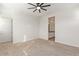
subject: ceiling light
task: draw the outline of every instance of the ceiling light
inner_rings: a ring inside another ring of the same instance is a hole
[[[48,4],[47,5],[43,3],[36,3],[36,5],[31,3],[29,3],[27,4],[34,6],[30,8],[27,9],[34,9],[33,12],[38,11],[39,11],[40,14],[41,12],[41,10],[47,11],[48,10],[44,8],[47,7],[51,6],[52,5]]]
[[[37,7],[38,11],[40,8],[41,7]]]

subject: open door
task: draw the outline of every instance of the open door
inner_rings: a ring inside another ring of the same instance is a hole
[[[48,20],[48,40],[53,41],[55,41],[55,16],[51,17],[49,17]]]

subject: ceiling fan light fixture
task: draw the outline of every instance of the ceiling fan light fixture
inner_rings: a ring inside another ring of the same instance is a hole
[[[37,7],[38,11],[40,8],[41,7]]]
[[[36,3],[36,5],[31,3],[28,3],[33,6],[35,6],[27,9],[34,9],[34,11],[32,12],[39,11],[40,14],[41,12],[41,10],[47,11],[48,10],[44,8],[47,7],[52,6],[49,4],[45,5],[44,3]]]

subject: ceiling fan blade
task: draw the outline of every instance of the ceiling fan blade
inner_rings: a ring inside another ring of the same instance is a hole
[[[43,10],[47,11],[47,9],[41,8]]]
[[[38,7],[40,3],[36,3],[37,5]]]
[[[47,7],[52,5],[43,5],[45,6],[40,6],[43,7]]]
[[[31,3],[27,3],[29,4],[36,7],[37,6]]]
[[[32,12],[34,12],[38,9],[36,9]]]
[[[39,13],[41,13],[41,10],[39,8]]]
[[[27,8],[30,9],[35,9],[37,7],[30,7],[32,8]]]
[[[45,3],[41,3],[40,6],[41,6]]]

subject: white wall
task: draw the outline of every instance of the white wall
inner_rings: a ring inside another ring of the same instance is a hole
[[[38,19],[31,16],[23,15],[25,16],[21,16],[17,18],[15,18],[13,28],[13,36],[14,42],[19,42],[26,41],[38,38],[38,28],[39,28],[38,24],[39,26]],[[19,16],[19,15],[18,14],[18,16]]]
[[[39,36],[40,38],[48,40],[48,16],[43,16],[40,20],[40,27]]]
[[[79,33],[79,17],[78,19],[79,15],[79,14],[77,16],[76,11],[77,13],[79,13],[79,11],[78,12],[77,11],[77,9],[75,8],[79,8],[79,7],[73,7],[74,8],[69,8],[67,11],[67,9],[63,11],[60,11],[60,12],[56,14],[56,42],[59,42],[73,46],[75,46],[79,47],[79,35],[78,37]],[[62,13],[62,14],[61,15],[61,13]]]
[[[48,22],[47,24],[48,20],[48,17],[53,16],[55,16],[56,20],[55,18],[55,32],[56,36],[55,34],[56,38],[56,40],[55,38],[56,42],[58,42],[63,43],[69,45],[79,47],[79,5],[75,4],[57,4],[59,5],[63,5],[60,7],[56,7],[59,9],[55,9],[55,11],[50,14],[46,16],[44,16],[41,18],[40,25],[40,34],[39,35],[41,36],[39,37],[47,40],[48,38],[48,32],[47,34],[48,30],[47,31],[48,28],[48,24],[47,26]]]
[[[24,7],[27,5],[23,4],[17,4],[19,3],[16,4],[12,3],[14,4],[9,4],[3,3],[5,4],[2,4],[1,14],[2,13],[1,15],[8,17],[10,17],[13,21],[13,41],[14,43],[18,42],[22,42],[34,39],[38,38],[38,34],[39,24],[39,17],[37,17],[32,15],[28,15],[26,9],[28,9]]]

